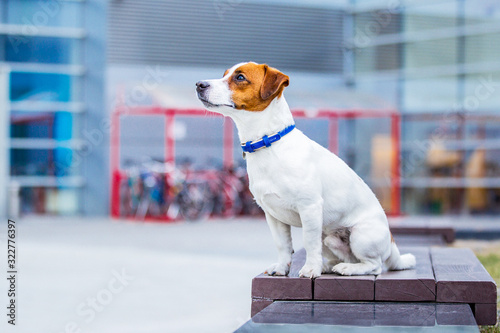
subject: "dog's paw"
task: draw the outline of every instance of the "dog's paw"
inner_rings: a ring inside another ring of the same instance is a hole
[[[348,276],[353,275],[353,264],[345,263],[339,263],[332,268],[332,272],[341,275]]]
[[[337,274],[346,276],[359,275],[379,275],[382,271],[382,267],[375,265],[370,265],[363,263],[339,263],[333,267],[332,272]]]
[[[291,263],[286,264],[276,263],[267,268],[266,271],[263,273],[272,276],[287,276],[289,272]]]
[[[321,275],[322,267],[320,266],[314,266],[305,264],[299,272],[299,277],[304,278],[315,278],[320,276]]]
[[[324,261],[322,265],[322,273],[332,273],[332,270],[334,266],[340,262],[341,261],[335,260],[332,260],[328,261]]]

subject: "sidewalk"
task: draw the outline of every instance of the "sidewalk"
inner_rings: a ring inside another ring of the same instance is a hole
[[[17,295],[18,313],[16,328],[6,324],[5,315],[1,313],[0,332],[79,332],[140,332],[232,332],[249,319],[250,311],[251,279],[276,260],[277,253],[266,223],[263,219],[212,220],[195,223],[146,223],[105,219],[33,217],[17,220],[18,297]],[[493,218],[467,218],[401,217],[409,221],[449,222],[456,226],[458,235],[486,234],[500,236],[500,220]],[[6,223],[0,225],[0,247],[5,251],[0,262],[0,270],[6,273]],[[2,277],[0,284],[0,305],[4,310],[7,300],[7,281]],[[301,249],[301,229],[293,229],[294,249]]]
[[[18,314],[16,326],[7,325],[4,319],[0,321],[0,332],[79,332],[121,332],[232,332],[250,318],[251,279],[276,259],[276,251],[265,221],[248,219],[207,221],[193,224],[185,223],[168,224],[115,221],[106,219],[56,218],[26,218],[17,221],[18,285]],[[7,297],[6,279],[2,278],[0,284],[1,319],[5,317]],[[0,248],[6,249],[6,225],[2,223],[0,233]],[[6,260],[1,259],[0,270],[6,272]]]

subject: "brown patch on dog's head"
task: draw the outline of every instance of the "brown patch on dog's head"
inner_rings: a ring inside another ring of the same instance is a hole
[[[235,69],[231,76],[227,78],[229,87],[232,92],[232,100],[236,109],[251,111],[262,111],[277,97],[281,97],[284,88],[289,85],[289,77],[278,70],[265,64],[247,63]],[[228,71],[223,74],[226,76]]]

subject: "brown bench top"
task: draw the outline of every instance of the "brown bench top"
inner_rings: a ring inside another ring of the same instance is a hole
[[[496,323],[496,307],[497,291],[495,282],[481,264],[472,251],[467,249],[447,248],[412,247],[400,247],[400,253],[413,253],[417,259],[417,268],[410,270],[384,272],[380,275],[356,276],[346,277],[333,274],[324,274],[320,277],[315,279],[299,278],[298,273],[305,261],[305,250],[298,251],[293,257],[291,271],[288,277],[274,277],[261,274],[252,280],[252,316],[277,300],[339,301],[398,302],[425,302],[466,303],[470,304],[474,312],[478,324],[489,325]]]

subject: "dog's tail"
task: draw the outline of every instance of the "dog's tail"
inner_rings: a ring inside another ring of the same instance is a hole
[[[407,254],[401,255],[397,246],[394,241],[391,244],[391,253],[389,257],[386,261],[387,268],[390,270],[403,270],[407,269],[414,268],[416,264],[416,260],[414,254]]]

